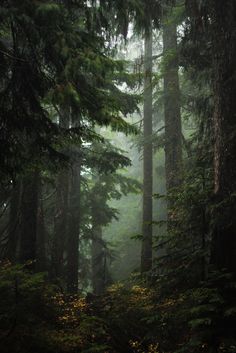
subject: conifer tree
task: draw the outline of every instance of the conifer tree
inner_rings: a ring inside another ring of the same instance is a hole
[[[14,263],[18,260],[17,257],[17,246],[19,245],[19,241],[20,219],[20,209],[21,199],[22,185],[22,181],[19,177],[13,185],[10,197],[10,204],[9,209],[10,207],[9,216],[9,227],[8,242],[6,252],[6,258],[13,263]]]
[[[34,173],[24,177],[22,181],[22,188],[21,211],[20,237],[20,244],[19,259],[21,263],[29,262],[30,266],[35,267],[34,262],[36,258],[36,254],[37,234],[37,222],[38,210],[39,176],[39,172],[36,170]]]
[[[182,136],[180,102],[179,72],[177,41],[177,29],[176,20],[172,14],[172,10],[168,7],[168,17],[165,18],[163,26],[163,43],[164,65],[164,108],[165,130],[165,158],[166,180],[167,193],[171,191],[174,188],[180,185],[181,181],[182,167]]]
[[[224,2],[208,2],[210,9],[210,15],[212,19],[211,33],[212,37],[212,63],[214,68],[215,76],[213,87],[214,101],[213,127],[214,135],[214,191],[218,209],[216,213],[217,218],[215,231],[213,237],[213,241],[212,262],[220,269],[225,268],[236,275],[236,239],[235,235],[236,229],[236,223],[234,215],[236,210],[236,201],[234,196],[236,191],[236,141],[235,137],[236,129],[236,122],[235,118],[236,106],[235,94],[236,90],[236,67],[235,63],[236,47],[236,22],[235,18],[236,10],[236,5],[235,1],[229,0]],[[225,202],[227,205],[226,209],[219,205]]]
[[[37,228],[36,239],[36,271],[39,272],[43,272],[48,270],[48,263],[46,255],[46,243],[47,239],[46,235],[45,218],[44,212],[43,195],[43,185],[42,178],[40,175],[38,183],[38,208],[37,219],[37,223],[36,230]]]
[[[142,243],[141,266],[141,272],[145,272],[151,270],[152,266],[152,217],[153,207],[152,203],[153,185],[153,157],[152,134],[152,63],[152,24],[146,29],[145,34],[144,74],[144,107],[143,130],[144,141],[143,152],[143,220],[142,237],[143,235]]]
[[[68,292],[73,293],[78,293],[78,280],[79,282],[78,273],[79,269],[80,243],[80,238],[81,208],[81,165],[80,156],[78,156],[76,162],[73,163],[73,167],[71,171],[70,180],[69,200],[68,209],[68,229],[66,235],[66,253],[67,257],[66,268],[66,274],[67,288]]]

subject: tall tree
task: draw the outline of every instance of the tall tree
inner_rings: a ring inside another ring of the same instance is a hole
[[[97,201],[92,205],[92,246],[91,250],[92,266],[92,282],[93,290],[96,295],[101,295],[104,290],[105,286],[105,278],[104,247],[104,243],[102,237],[102,228],[101,221],[99,221],[97,208],[99,204],[99,200],[95,200]]]
[[[164,108],[165,130],[165,160],[166,180],[167,194],[173,188],[181,184],[182,161],[182,132],[181,123],[180,100],[179,75],[179,66],[177,44],[177,28],[175,19],[171,15],[171,11],[169,8],[168,15],[163,25],[163,41],[164,63]]]
[[[212,234],[212,241],[211,262],[219,269],[225,268],[236,274],[236,239],[235,235],[236,229],[236,224],[234,215],[236,211],[235,193],[236,189],[236,153],[236,143],[235,134],[236,128],[235,119],[236,103],[235,99],[236,81],[235,77],[236,67],[235,63],[236,47],[236,36],[235,32],[236,24],[236,4],[234,0],[229,0],[222,2],[208,0],[204,3],[199,4],[196,0],[186,0],[186,6],[190,20],[189,31],[191,40],[197,50],[203,44],[202,38],[207,38],[207,44],[204,49],[208,54],[207,61],[203,54],[199,57],[202,68],[207,66],[210,73],[210,78],[209,82],[213,93],[213,110],[212,117],[209,121],[213,138],[214,150],[213,148],[214,190],[215,212],[212,213],[211,224],[215,224]],[[196,60],[193,55],[188,57],[196,68]]]
[[[38,204],[37,223],[37,227],[36,254],[36,271],[40,272],[48,270],[47,269],[46,246],[46,234],[45,219],[44,214],[43,193],[43,189],[42,178],[39,177],[38,186]]]
[[[64,261],[65,245],[66,237],[68,226],[68,209],[69,187],[69,174],[68,167],[63,166],[59,172],[57,176],[56,189],[56,200],[54,222],[53,252],[52,256],[53,262],[53,267],[54,277],[61,278],[65,277],[64,268]],[[66,131],[69,129],[70,117],[69,111],[63,107],[60,111],[59,126]],[[64,150],[65,155],[68,151]]]
[[[153,157],[152,134],[152,26],[150,22],[149,26],[145,31],[145,43],[144,66],[144,107],[143,130],[144,141],[143,152],[143,214],[142,237],[143,235],[141,254],[141,272],[149,271],[152,267],[152,231],[153,203],[152,199],[153,189]]]
[[[14,263],[17,259],[17,246],[19,245],[20,215],[20,211],[21,195],[22,187],[21,178],[18,178],[13,185],[13,186],[10,198],[10,203],[9,224],[9,228],[8,241],[6,253],[6,258],[10,260],[10,261]]]
[[[212,259],[218,268],[226,268],[231,271],[236,275],[236,221],[235,217],[236,209],[236,201],[235,197],[236,189],[236,114],[236,102],[235,98],[236,86],[236,65],[235,61],[236,53],[236,4],[234,0],[227,0],[223,2],[208,1],[211,10],[210,17],[212,20],[211,30],[212,38],[212,59],[214,71],[214,83],[213,87],[214,99],[214,112],[213,119],[214,139],[215,143],[214,148],[214,180],[216,201],[218,205],[216,229],[213,236],[213,250]]]
[[[80,156],[77,157],[77,162],[74,163],[71,173],[70,180],[69,205],[68,206],[68,227],[66,239],[67,266],[67,272],[66,276],[67,284],[67,290],[71,293],[78,293],[78,287],[79,255],[80,226],[81,218],[80,196],[81,192],[81,163]]]
[[[97,156],[100,156],[99,161],[100,162],[92,171],[93,175],[90,181],[91,189],[89,190],[88,201],[88,205],[90,212],[90,216],[89,220],[91,229],[90,229],[89,233],[91,241],[91,258],[92,280],[94,293],[100,294],[104,291],[109,279],[109,274],[107,268],[107,257],[109,257],[109,250],[105,240],[103,238],[103,227],[106,227],[113,219],[117,219],[117,210],[109,205],[109,201],[113,199],[118,200],[120,199],[122,195],[126,195],[129,193],[135,193],[140,192],[140,184],[136,181],[130,178],[125,177],[123,174],[118,172],[119,169],[130,165],[130,161],[126,156],[122,154],[123,151],[113,146],[108,140],[104,139],[103,143],[93,143],[91,150],[93,149]]]
[[[24,177],[22,183],[22,196],[20,208],[21,215],[20,238],[20,249],[19,258],[20,262],[25,263],[28,261],[31,262],[36,260],[36,252],[37,230],[38,202],[39,188],[39,173],[37,169],[35,171]],[[35,267],[33,263],[32,267]]]

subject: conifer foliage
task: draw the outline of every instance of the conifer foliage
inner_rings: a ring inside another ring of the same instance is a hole
[[[236,347],[236,197],[236,99],[236,0],[215,1],[179,0],[118,0],[70,0],[1,0],[0,8],[0,351],[4,353],[96,353],[236,353]]]

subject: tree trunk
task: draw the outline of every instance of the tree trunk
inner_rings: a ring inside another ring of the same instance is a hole
[[[213,124],[215,145],[214,146],[214,180],[216,201],[218,205],[215,217],[217,221],[216,228],[213,237],[212,261],[218,269],[224,268],[236,274],[236,201],[235,197],[236,189],[236,101],[235,97],[236,87],[236,66],[235,62],[236,54],[236,37],[235,33],[236,23],[235,17],[236,11],[236,4],[234,0],[227,0],[223,2],[219,1],[211,1],[212,12],[211,16],[212,20],[213,44],[214,92],[214,109]]]
[[[62,279],[65,277],[64,258],[65,249],[67,233],[68,213],[69,174],[68,168],[63,168],[59,173],[57,178],[56,195],[56,203],[54,221],[54,228],[53,251],[52,255],[53,275],[54,277]],[[61,114],[59,124],[61,128],[68,129],[70,116],[68,111],[61,109]]]
[[[30,175],[23,178],[22,185],[21,213],[21,227],[20,249],[19,258],[21,263],[29,262],[29,266],[34,269],[35,265],[31,262],[36,260],[36,246],[37,226],[38,198],[39,172],[36,171]]]
[[[181,124],[180,101],[179,76],[178,71],[179,67],[178,63],[177,44],[177,29],[173,19],[168,19],[168,23],[165,23],[163,27],[163,41],[164,63],[164,107],[165,129],[165,160],[166,180],[167,196],[172,188],[179,186],[181,182],[182,160],[182,131]]]
[[[13,263],[16,262],[17,258],[17,246],[19,245],[20,221],[20,210],[21,196],[22,186],[21,179],[18,179],[12,189],[10,204],[9,226],[8,244],[7,248],[6,257],[9,260]]]
[[[39,272],[45,271],[47,270],[46,251],[46,232],[44,220],[44,212],[42,196],[42,182],[40,178],[39,183],[39,202],[37,218],[37,244],[36,265],[36,270]]]
[[[54,219],[54,230],[53,253],[53,269],[55,277],[59,278],[63,278],[64,274],[64,259],[65,243],[67,231],[68,213],[68,192],[69,188],[68,183],[69,182],[68,177],[68,170],[64,169],[64,170],[60,171],[57,181],[56,202],[56,207]]]
[[[142,233],[143,237],[141,255],[141,272],[145,272],[151,270],[152,266],[152,220],[153,206],[152,202],[153,186],[153,148],[151,140],[152,136],[152,30],[150,25],[149,31],[146,29],[145,38],[145,44],[144,73],[145,74],[144,81],[144,129],[143,166],[143,218]]]
[[[93,215],[92,241],[92,282],[93,290],[94,294],[99,295],[100,295],[104,292],[105,282],[105,275],[104,250],[104,246],[102,236],[102,229],[101,225],[97,224],[96,215]],[[94,214],[95,210],[93,210]]]
[[[79,160],[74,166],[72,173],[71,180],[70,196],[69,207],[68,233],[67,240],[67,288],[70,293],[78,293],[78,281],[79,259],[79,246],[80,224],[80,205],[81,171],[81,163]]]

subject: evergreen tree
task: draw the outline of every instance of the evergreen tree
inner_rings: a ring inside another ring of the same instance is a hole
[[[29,264],[35,261],[37,248],[36,249],[37,239],[38,199],[39,189],[39,173],[36,169],[35,172],[32,174],[25,176],[22,181],[22,188],[21,211],[20,239],[20,244],[19,259],[21,263],[29,262]]]
[[[77,155],[77,159],[74,163],[71,173],[70,183],[69,204],[68,229],[66,237],[66,245],[67,263],[66,267],[67,275],[66,279],[67,283],[67,290],[71,293],[78,293],[78,281],[79,261],[80,248],[79,250],[80,241],[81,206],[81,164],[80,157]]]
[[[180,184],[182,171],[182,137],[180,103],[179,71],[177,41],[177,30],[176,19],[171,17],[171,10],[169,9],[170,12],[163,25],[163,42],[164,64],[164,106],[165,128],[165,160],[167,193]]]
[[[9,221],[9,227],[8,242],[6,252],[6,258],[13,263],[14,263],[18,260],[17,257],[17,247],[19,244],[19,238],[20,216],[20,205],[21,199],[22,185],[22,181],[19,177],[18,179],[13,185],[10,198],[10,202]]]
[[[144,108],[143,131],[144,140],[143,153],[143,227],[142,231],[143,235],[141,261],[141,272],[145,272],[151,270],[152,266],[152,212],[153,180],[153,156],[152,133],[152,63],[152,26],[151,24],[147,30],[146,28],[145,37],[144,76]]]

